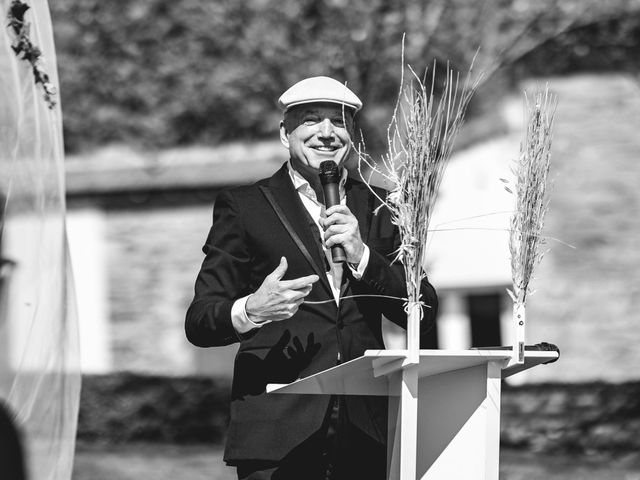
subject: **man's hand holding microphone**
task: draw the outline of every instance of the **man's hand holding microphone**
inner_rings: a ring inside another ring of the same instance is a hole
[[[332,258],[334,263],[347,262],[353,265],[358,265],[364,253],[364,245],[360,235],[358,222],[347,206],[341,205],[338,190],[340,177],[336,163],[332,161],[325,161],[320,164],[320,178],[324,192],[326,209],[320,218],[319,222],[324,231],[324,241],[326,246],[332,250]],[[296,313],[313,286],[320,278],[316,275],[311,275],[289,280],[282,280],[288,268],[287,258],[282,257],[280,263],[272,273],[267,276],[257,291],[247,299],[245,310],[250,320],[257,324],[273,321],[280,321],[288,319]]]

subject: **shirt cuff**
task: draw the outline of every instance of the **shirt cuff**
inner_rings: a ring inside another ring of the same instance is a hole
[[[271,321],[260,322],[262,323],[256,323],[250,320],[246,311],[246,302],[251,295],[248,295],[235,301],[232,306],[231,311],[231,319],[234,329],[240,334],[246,333],[253,329],[261,327]]]
[[[349,268],[351,271],[353,276],[355,280],[360,280],[364,274],[369,261],[370,256],[370,252],[369,248],[365,243],[364,247],[364,251],[360,261],[358,265],[348,263]]]

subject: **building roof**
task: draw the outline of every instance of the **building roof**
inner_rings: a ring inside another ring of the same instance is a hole
[[[217,147],[189,147],[153,152],[143,152],[127,146],[113,145],[82,154],[68,156],[66,162],[66,188],[68,196],[96,195],[141,191],[214,188],[252,182],[270,175],[287,159],[287,152],[279,141],[238,143],[228,144]]]

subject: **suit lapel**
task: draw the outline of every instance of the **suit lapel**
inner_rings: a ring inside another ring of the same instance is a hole
[[[352,179],[348,178],[345,186],[347,201],[347,206],[357,219],[362,240],[366,243],[368,239],[371,219],[371,215],[373,210],[373,195],[370,195],[368,188],[365,184]]]
[[[347,200],[346,202],[349,209],[354,215],[358,221],[361,238],[366,243],[368,239],[371,219],[371,215],[373,210],[373,195],[369,194],[368,187],[362,183],[348,177],[345,187]],[[349,268],[345,263],[343,276],[344,280],[341,285],[340,297],[344,296],[346,291],[349,286],[351,275],[346,274],[346,270]]]
[[[291,182],[286,163],[282,168],[270,178],[268,187],[261,187],[268,201],[275,203],[274,210],[303,255],[314,271],[320,277],[320,282],[332,298],[333,294],[327,278],[325,266],[325,258],[319,243],[321,239],[314,238],[314,230],[310,225],[311,220]],[[364,242],[368,240],[373,204],[373,195],[369,194],[368,187],[364,184],[348,177],[345,187],[347,200],[347,205],[358,221],[360,233]],[[348,286],[348,274],[341,286],[342,295]],[[345,270],[349,267],[345,265]]]
[[[320,279],[328,293],[332,295],[330,286],[326,274],[324,254],[320,250],[319,245],[320,239],[314,237],[314,231],[309,224],[313,221],[308,214],[292,184],[285,164],[269,181],[269,187],[263,187],[263,191],[269,201],[275,203],[274,209],[288,232],[295,242],[301,252]]]

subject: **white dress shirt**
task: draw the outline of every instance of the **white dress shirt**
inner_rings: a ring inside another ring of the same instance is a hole
[[[324,205],[318,201],[315,191],[306,180],[288,163],[288,171],[293,184],[305,208],[317,226],[319,232],[324,232],[319,222],[321,215],[325,209]],[[256,323],[250,320],[246,312],[246,302],[250,294],[235,301],[231,310],[231,319],[234,327],[238,333],[244,333],[255,328],[258,328],[271,321]],[[326,273],[336,304],[339,304],[343,269],[343,263],[333,263],[331,256],[331,250],[325,246],[324,241],[322,241],[323,248],[330,270]],[[367,245],[365,243],[363,255],[356,269],[348,265],[355,279],[360,279],[364,273],[369,260],[370,253]],[[348,171],[344,168],[339,186],[339,193],[342,206],[346,204],[345,184]]]

